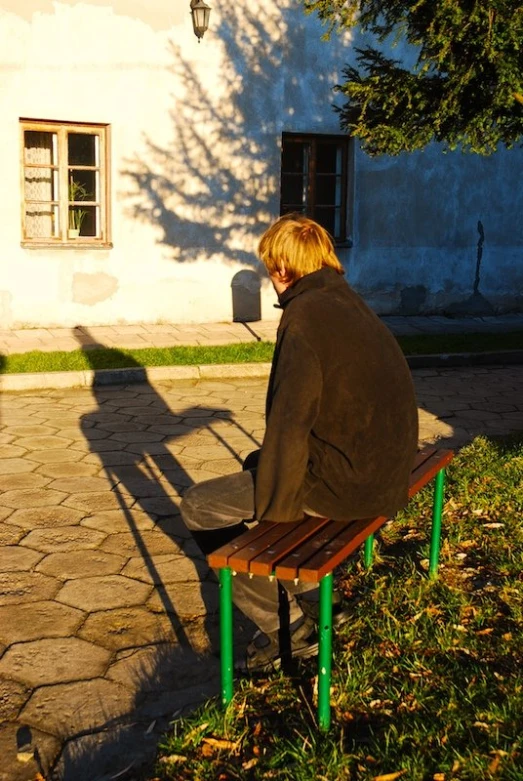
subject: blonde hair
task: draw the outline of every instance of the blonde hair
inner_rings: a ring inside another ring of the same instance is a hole
[[[286,281],[292,283],[304,276],[325,267],[331,267],[341,275],[345,272],[335,253],[332,239],[326,230],[316,222],[298,213],[291,213],[280,218],[268,228],[261,238],[258,250],[260,258],[270,274],[277,273],[284,269]]]

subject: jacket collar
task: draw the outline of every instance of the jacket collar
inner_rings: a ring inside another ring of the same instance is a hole
[[[291,300],[301,294],[311,290],[336,287],[344,279],[338,272],[331,268],[326,267],[306,275],[295,282],[278,297],[279,303],[282,308],[285,308]]]

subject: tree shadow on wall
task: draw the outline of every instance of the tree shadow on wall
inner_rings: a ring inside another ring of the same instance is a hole
[[[173,132],[170,139],[163,147],[150,135],[143,136],[143,148],[130,160],[122,173],[132,184],[125,196],[129,216],[159,228],[158,242],[168,247],[177,262],[192,261],[222,253],[228,261],[256,266],[253,237],[258,236],[279,211],[280,136],[286,120],[296,114],[310,117],[314,102],[300,73],[284,81],[284,63],[301,63],[304,56],[304,37],[300,32],[309,22],[296,8],[292,12],[292,29],[286,12],[274,0],[252,9],[247,0],[238,0],[233,4],[216,0],[214,18],[220,20],[211,40],[205,42],[213,59],[204,58],[191,62],[172,41],[169,45],[172,62],[170,74],[175,92],[170,117]],[[331,86],[324,74],[329,72],[330,63],[326,61],[325,66],[314,74],[315,84],[325,81],[325,94]],[[324,48],[325,59],[330,60],[329,48]]]

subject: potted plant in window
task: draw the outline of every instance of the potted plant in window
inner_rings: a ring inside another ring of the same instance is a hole
[[[68,237],[73,239],[79,237],[82,224],[87,215],[87,211],[77,206],[73,206],[69,211]],[[69,182],[69,193],[68,198],[70,203],[87,200],[90,200],[91,196],[85,185],[75,180],[71,174]]]

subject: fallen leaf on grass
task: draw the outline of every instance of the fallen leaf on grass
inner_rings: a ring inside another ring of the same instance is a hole
[[[206,744],[214,749],[221,750],[228,750],[235,751],[238,746],[238,742],[234,742],[229,740],[223,739],[217,739],[210,737],[204,737],[202,741],[205,745]]]
[[[487,635],[491,634],[494,630],[493,628],[485,628],[487,629],[480,630],[476,632],[476,635],[480,636]]]
[[[173,754],[159,758],[159,762],[162,764],[167,764],[186,761],[187,757],[182,755]]]
[[[405,774],[406,770],[396,771],[398,772],[389,773],[373,777],[372,781],[395,781],[403,775]]]
[[[260,735],[262,728],[262,723],[260,720],[256,725],[253,731],[253,737],[257,737]]]
[[[183,745],[187,745],[193,737],[199,733],[204,731],[210,724],[206,722],[192,729],[186,736]]]
[[[443,773],[438,773],[440,772],[433,774],[433,781],[445,781],[445,774]]]
[[[504,527],[505,523],[499,523],[489,522],[491,523],[486,523],[482,524],[482,527],[488,529],[496,529]]]
[[[490,773],[495,774],[498,770],[501,759],[499,755],[498,755],[494,757],[494,758],[490,763],[488,768]]]
[[[250,770],[251,769],[257,764],[259,760],[255,757],[247,761],[242,764],[242,768],[246,770]]]

